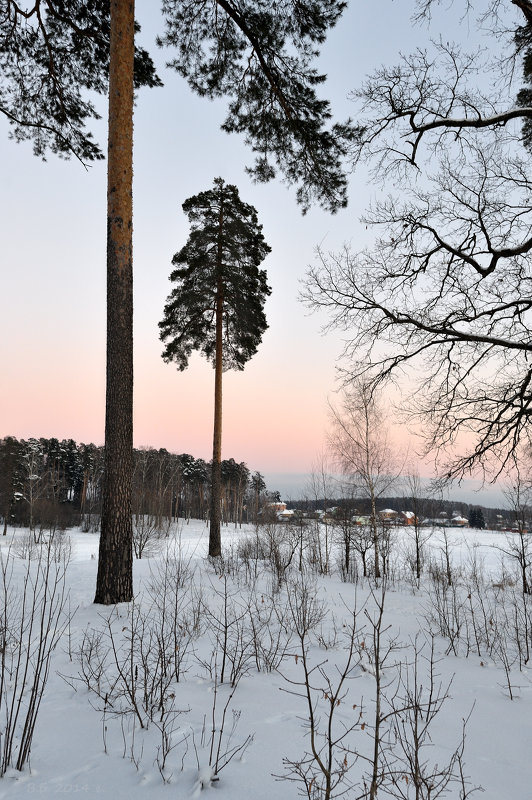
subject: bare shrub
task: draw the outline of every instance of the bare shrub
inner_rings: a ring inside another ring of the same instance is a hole
[[[16,556],[22,560],[37,561],[50,558],[52,562],[63,564],[65,566],[69,564],[72,558],[72,545],[70,537],[67,532],[60,530],[55,530],[55,532],[44,533],[37,538],[31,531],[24,531],[21,536],[14,537],[11,547],[11,552]]]
[[[41,552],[41,546],[35,539],[34,533],[26,529],[22,534],[14,539],[12,545],[12,553],[22,560],[37,560]]]
[[[317,520],[312,520],[306,528],[303,540],[306,546],[306,562],[309,567],[318,574],[323,575],[329,574],[330,570],[330,566],[333,528],[328,521],[321,522]]]
[[[292,568],[298,568],[301,572],[304,562],[307,558],[308,538],[307,526],[302,524],[296,525],[280,523],[273,520],[264,522],[256,526],[255,535],[244,538],[238,545],[237,552],[245,569],[250,582],[255,581],[263,570],[265,565],[270,569],[274,580],[273,584],[274,590],[279,591],[285,582]]]
[[[252,634],[251,644],[253,652],[254,663],[258,672],[271,672],[279,669],[283,659],[291,653],[290,645],[292,640],[292,636],[284,621],[286,614],[286,605],[279,602],[279,594],[261,594],[260,598],[255,594],[248,606],[248,624]]]
[[[261,527],[256,525],[255,534],[244,537],[237,543],[237,555],[244,573],[245,579],[248,584],[254,584],[264,569],[264,565],[269,557],[269,547],[267,541],[261,534]]]
[[[167,555],[152,568],[148,591],[151,598],[151,608],[157,610],[152,616],[153,624],[157,631],[158,648],[169,653],[174,678],[178,683],[188,668],[189,658],[193,653],[194,642],[200,635],[204,627],[203,614],[204,605],[201,590],[195,586],[193,569],[191,565],[191,559],[184,556],[178,543]]]
[[[319,604],[306,587],[300,586],[302,592],[290,594],[290,608],[292,623],[298,637],[297,661],[301,675],[297,680],[283,675],[285,681],[291,688],[282,690],[303,699],[306,710],[304,726],[307,731],[308,748],[300,758],[283,758],[284,774],[274,776],[280,780],[292,781],[301,785],[301,793],[312,800],[330,800],[348,793],[355,786],[348,775],[359,757],[351,744],[351,734],[362,725],[362,709],[351,701],[347,701],[348,689],[347,682],[357,674],[359,641],[360,633],[357,629],[357,615],[354,611],[348,628],[346,654],[342,664],[334,669],[326,669],[326,662],[312,664],[309,654],[309,633],[323,618]]]
[[[38,546],[34,559],[28,559],[22,575],[21,588],[14,586],[14,560],[10,549],[7,554],[0,553],[0,573],[2,580],[0,600],[0,711],[4,719],[0,758],[0,777],[12,766],[21,771],[29,759],[41,702],[44,695],[51,666],[52,654],[70,622],[71,615],[66,609],[68,597],[65,587],[66,562],[53,560],[51,547]]]
[[[160,551],[163,541],[168,537],[170,520],[166,520],[164,526],[162,526],[161,519],[153,514],[143,514],[133,516],[133,546],[135,557],[140,560],[143,557],[151,557],[155,555]]]
[[[299,564],[302,560],[302,537],[300,528],[273,523],[263,526],[261,532],[264,539],[268,554],[267,559],[274,578],[274,589],[280,590],[282,586],[286,581],[295,557],[299,550]]]
[[[304,575],[301,575],[291,581],[287,589],[287,616],[286,623],[299,641],[306,641],[310,633],[318,628],[326,617],[327,610],[325,604],[319,600],[315,581]]]
[[[467,719],[463,721],[460,741],[448,760],[442,763],[430,758],[430,754],[434,747],[431,732],[434,721],[448,698],[451,681],[446,686],[437,680],[434,641],[420,643],[419,637],[414,643],[414,654],[412,662],[400,665],[396,690],[386,699],[386,715],[390,722],[390,730],[393,747],[383,747],[383,763],[387,796],[403,800],[434,800],[449,793],[453,796],[464,800],[478,789],[469,786],[464,771],[465,734]]]
[[[72,686],[82,683],[101,701],[95,706],[109,717],[133,716],[141,729],[147,728],[150,722],[168,723],[184,712],[176,708],[173,684],[175,679],[175,632],[171,630],[170,621],[158,604],[151,604],[144,610],[139,598],[130,603],[125,621],[115,610],[105,617],[101,617],[103,624],[101,630],[89,629],[84,634],[80,648],[75,654],[79,665],[78,675],[67,679]]]
[[[240,590],[231,589],[227,575],[221,577],[221,588],[211,584],[214,602],[212,606],[204,604],[203,613],[209,635],[213,646],[210,661],[200,661],[210,675],[222,684],[227,680],[235,687],[242,675],[246,674],[252,663],[254,655],[253,632],[248,625],[249,609],[249,601],[242,600]]]
[[[427,611],[427,620],[430,628],[449,641],[447,653],[459,654],[460,641],[466,626],[467,600],[460,588],[453,580],[449,585],[447,576],[445,572],[438,572],[434,578],[428,594],[429,605]]]
[[[219,781],[219,774],[237,756],[241,757],[253,741],[255,735],[249,734],[243,739],[237,739],[236,734],[241,715],[241,710],[231,709],[230,716],[228,712],[237,688],[238,681],[229,688],[225,687],[226,693],[225,703],[220,711],[218,700],[219,694],[225,689],[219,684],[217,664],[213,670],[214,681],[212,696],[213,697],[210,720],[210,735],[207,734],[207,721],[205,717],[200,734],[199,748],[208,754],[205,765],[201,763],[200,755],[193,731],[192,735],[198,771],[198,777],[196,789],[208,788]],[[229,716],[232,722],[228,725]]]

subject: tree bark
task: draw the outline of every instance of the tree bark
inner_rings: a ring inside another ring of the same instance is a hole
[[[134,49],[134,0],[111,0],[108,161],[107,277],[107,370],[104,479],[100,547],[95,602],[105,604],[131,601],[133,593],[132,568],[132,520],[131,516],[133,397],[133,324],[132,225],[133,75]]]

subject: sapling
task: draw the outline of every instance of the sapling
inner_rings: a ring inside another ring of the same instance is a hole
[[[365,783],[369,800],[375,800],[379,789],[385,778],[385,761],[383,754],[385,747],[385,736],[387,725],[387,717],[384,710],[385,692],[394,679],[389,676],[388,668],[395,665],[389,663],[394,653],[400,648],[396,639],[385,637],[390,628],[384,624],[384,613],[388,579],[384,578],[381,583],[379,594],[372,590],[371,596],[375,604],[375,612],[371,614],[367,607],[363,612],[369,625],[368,635],[361,645],[368,662],[366,669],[374,678],[374,711],[372,715],[373,720],[369,727],[372,734],[372,754],[366,759],[369,763],[369,774]]]
[[[196,790],[208,788],[220,780],[219,775],[232,760],[238,756],[242,757],[244,753],[253,741],[255,735],[249,734],[242,740],[235,742],[236,732],[241,715],[241,711],[230,708],[239,680],[229,688],[220,686],[217,666],[215,662],[211,709],[210,716],[210,735],[207,737],[207,720],[205,716],[200,738],[200,747],[208,752],[207,763],[202,763],[195,740],[194,732],[192,732],[192,739],[196,757],[198,775]],[[221,712],[218,703],[218,696],[224,687],[228,693]],[[228,727],[228,713],[230,709],[232,721]]]

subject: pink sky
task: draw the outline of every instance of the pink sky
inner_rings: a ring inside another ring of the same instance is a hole
[[[135,122],[134,242],[135,295],[135,445],[161,447],[209,459],[212,439],[212,369],[196,357],[185,374],[162,362],[157,326],[168,291],[171,256],[184,244],[189,228],[180,206],[187,197],[209,187],[218,174],[239,186],[242,199],[255,205],[272,253],[264,263],[273,291],[266,308],[270,327],[258,352],[242,373],[226,373],[224,380],[224,423],[223,456],[247,462],[253,471],[307,472],[325,440],[327,398],[335,392],[335,361],[342,347],[340,336],[321,337],[320,326],[326,319],[307,315],[297,297],[307,266],[313,261],[315,245],[337,251],[346,240],[361,247],[369,233],[356,221],[374,193],[361,171],[351,179],[351,207],[333,217],[315,208],[302,218],[292,192],[279,181],[265,186],[253,186],[244,170],[252,156],[239,139],[218,131],[224,115],[224,103],[209,103],[192,95],[181,79],[161,68],[165,88],[139,93]],[[105,352],[105,162],[84,170],[80,164],[50,157],[46,165],[32,156],[30,144],[17,145],[7,139],[7,125],[0,119],[4,191],[0,193],[0,213],[3,256],[0,327],[2,350],[0,378],[0,435],[70,438],[103,443]],[[417,44],[404,5],[385,0],[388,39],[374,10],[352,6],[324,48],[323,68],[330,76],[322,92],[331,98],[337,119],[343,119],[353,111],[346,94],[363,80],[365,72],[385,60],[395,62],[400,29],[402,50]],[[156,27],[149,2],[140,0],[136,13],[144,27],[145,43],[162,64],[165,60],[151,44]],[[98,139],[105,142],[105,106],[102,102],[103,121],[93,129]]]

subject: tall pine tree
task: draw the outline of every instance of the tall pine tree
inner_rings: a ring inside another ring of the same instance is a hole
[[[347,183],[343,162],[358,132],[351,122],[330,125],[331,113],[328,101],[317,98],[316,89],[325,79],[312,66],[329,29],[335,25],[346,5],[342,0],[290,0],[272,5],[268,0],[245,0],[236,4],[218,0],[162,0],[166,31],[160,42],[176,49],[172,65],[200,96],[229,98],[228,114],[222,128],[243,134],[258,158],[252,171],[258,180],[271,180],[279,170],[288,182],[297,186],[297,198],[305,210],[314,201],[332,211],[346,205]],[[132,221],[125,192],[118,193],[116,203],[112,198],[114,187],[111,178],[108,187],[110,231],[108,246],[108,334],[106,421],[106,463],[99,567],[96,594],[98,602],[112,603],[131,599],[132,573],[131,487],[132,375],[132,260],[131,239]],[[125,177],[130,195],[132,170],[124,163],[132,145],[132,125],[127,125],[118,147],[110,128],[109,156],[119,169],[111,174]],[[132,28],[118,23],[119,41],[110,59],[121,67],[121,79],[129,74]],[[111,0],[111,20],[123,19],[126,5],[132,13],[133,0]],[[110,96],[129,105],[130,90]],[[130,236],[117,236],[120,225]],[[119,123],[113,131],[121,132]]]
[[[107,314],[105,452],[101,530],[95,602],[107,605],[131,600],[133,595],[132,554],[133,535],[132,521],[133,431],[133,293],[132,214],[134,56],[134,0],[111,0],[108,148],[107,195]]]
[[[213,364],[215,371],[214,423],[210,520],[209,555],[218,557],[221,552],[220,526],[222,417],[222,372],[228,369],[242,370],[257,349],[267,325],[263,307],[270,290],[266,281],[266,273],[258,268],[270,250],[258,222],[256,209],[240,200],[237,188],[217,178],[212,189],[190,198],[182,205],[192,227],[186,244],[173,258],[174,269],[169,278],[176,286],[168,297],[160,327],[160,338],[166,344],[162,357],[167,362],[175,362],[179,370],[186,369],[191,352],[197,349]]]
[[[84,162],[103,158],[100,148],[86,129],[87,121],[99,117],[89,93],[109,91],[108,182],[108,312],[105,485],[96,601],[107,604],[130,600],[132,596],[132,536],[131,515],[133,338],[132,333],[132,120],[134,87],[161,85],[149,56],[144,50],[135,48],[134,35],[139,26],[134,22],[134,0],[38,0],[32,5],[21,5],[10,0],[0,0],[0,113],[8,119],[14,140],[32,140],[35,154],[44,157],[49,150],[66,157],[73,155]]]

